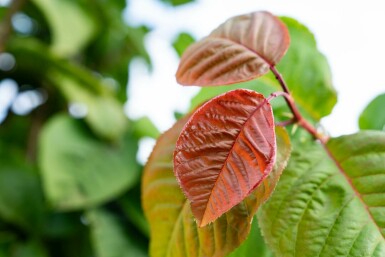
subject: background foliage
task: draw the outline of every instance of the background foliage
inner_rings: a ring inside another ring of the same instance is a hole
[[[124,114],[123,107],[127,100],[127,86],[129,78],[129,64],[133,58],[143,58],[151,67],[151,61],[144,45],[144,38],[151,29],[144,26],[132,26],[124,22],[123,11],[130,6],[125,0],[75,0],[71,1],[53,0],[15,0],[0,9],[1,24],[0,29],[0,82],[3,88],[10,87],[18,93],[5,107],[6,115],[0,125],[0,256],[14,257],[77,256],[147,256],[149,237],[148,226],[141,209],[140,198],[140,182],[142,167],[136,158],[139,140],[143,137],[157,137],[159,133],[150,120],[145,117],[134,121]],[[160,1],[168,5],[180,5],[191,1]]]

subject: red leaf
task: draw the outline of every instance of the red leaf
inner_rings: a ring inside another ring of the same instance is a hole
[[[276,145],[273,116],[271,106],[262,95],[254,91],[239,89],[221,95],[209,101],[196,111],[185,126],[177,142],[174,154],[174,172],[186,196],[190,201],[192,211],[200,226],[204,226],[213,221],[248,196],[268,175],[273,167],[276,155]]]
[[[289,33],[286,27],[278,18],[267,12],[255,12],[250,14],[233,17],[221,25],[216,29],[207,37],[190,46],[183,55],[176,75],[178,83],[185,85],[196,85],[201,86],[230,84],[253,79],[263,75],[268,72],[270,67],[278,63],[287,51],[290,42]]]

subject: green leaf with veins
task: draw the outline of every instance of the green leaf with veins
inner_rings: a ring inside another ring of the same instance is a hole
[[[266,241],[277,257],[282,256],[288,257],[295,256],[311,257],[316,256],[361,256],[385,256],[385,132],[367,131],[351,135],[330,139],[325,148],[316,143],[305,145],[297,146],[291,157],[289,164],[282,176],[276,190],[270,199],[262,208],[259,223]]]

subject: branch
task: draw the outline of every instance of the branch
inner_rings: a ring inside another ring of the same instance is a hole
[[[271,66],[270,69],[272,71],[283,90],[283,92],[272,93],[274,94],[274,97],[280,95],[284,96],[285,100],[294,116],[293,121],[294,121],[300,126],[309,132],[314,138],[319,140],[321,143],[325,144],[327,141],[327,137],[326,137],[317,131],[315,127],[304,118],[303,117],[299,111],[291,94],[282,76],[275,67],[276,66]]]
[[[13,0],[10,4],[5,14],[4,18],[0,24],[0,53],[4,52],[5,48],[5,45],[9,38],[11,34],[12,30],[12,19],[13,15],[19,11],[26,1],[27,0]]]

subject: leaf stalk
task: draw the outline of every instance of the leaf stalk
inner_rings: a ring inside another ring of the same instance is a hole
[[[319,140],[322,144],[326,144],[328,138],[324,135],[318,132],[316,128],[309,122],[305,119],[299,111],[291,94],[289,90],[287,85],[282,76],[276,68],[275,66],[271,66],[270,69],[281,86],[283,91],[282,92],[278,92],[272,93],[269,99],[273,98],[277,96],[283,96],[289,108],[293,114],[293,119],[288,121],[289,124],[294,122],[295,123],[296,123],[310,133],[315,139]]]

